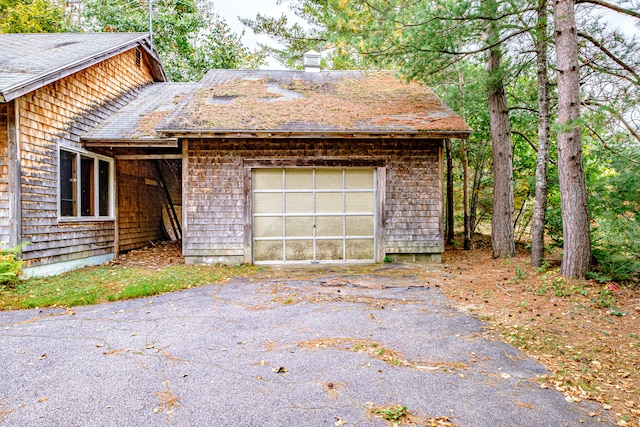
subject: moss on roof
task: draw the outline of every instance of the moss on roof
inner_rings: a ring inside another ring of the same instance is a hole
[[[346,131],[468,131],[469,127],[460,117],[452,111],[431,91],[420,83],[405,83],[388,72],[334,72],[330,78],[321,78],[297,72],[262,73],[245,71],[239,72],[217,70],[205,78],[201,87],[166,120],[158,126],[162,129],[193,131],[202,130],[233,130],[290,131],[313,130]],[[224,73],[224,78],[216,78],[215,73]]]

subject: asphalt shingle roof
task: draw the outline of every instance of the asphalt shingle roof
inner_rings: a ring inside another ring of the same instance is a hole
[[[145,33],[48,33],[46,34],[0,34],[0,101],[8,101],[29,91],[36,89],[93,64],[95,62],[139,44],[152,50],[148,41],[149,35]]]
[[[102,141],[137,140],[141,141],[163,139],[155,130],[159,122],[168,114],[175,109],[184,96],[192,92],[198,85],[197,83],[157,83],[143,88],[136,98],[100,124],[100,125],[86,133],[82,138],[86,141]]]

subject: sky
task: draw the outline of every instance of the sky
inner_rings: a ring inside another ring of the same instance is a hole
[[[243,41],[245,45],[251,48],[256,47],[258,43],[273,45],[276,43],[267,36],[263,35],[256,36],[251,29],[246,28],[241,24],[237,18],[239,16],[245,18],[253,18],[259,13],[270,16],[278,17],[285,13],[292,19],[297,20],[295,16],[287,7],[286,1],[282,4],[278,4],[277,0],[209,0],[213,2],[215,11],[224,19],[233,31],[239,34],[244,31]],[[630,34],[640,34],[640,29],[635,24],[638,20],[615,12],[611,12],[607,14],[609,20],[624,32]],[[272,60],[267,66],[267,68],[282,68],[282,65]]]
[[[286,4],[277,5],[277,0],[212,0],[214,5],[214,9],[226,22],[233,31],[239,34],[244,31],[243,41],[245,45],[251,48],[256,47],[258,43],[270,45],[274,45],[274,43],[268,36],[264,35],[256,36],[251,29],[244,27],[238,19],[238,16],[245,18],[253,18],[259,13],[270,16],[278,17],[285,13],[291,17],[296,18],[288,8]]]

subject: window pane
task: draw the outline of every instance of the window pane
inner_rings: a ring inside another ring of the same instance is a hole
[[[287,193],[285,197],[286,197],[286,213],[312,213],[313,209],[313,193]]]
[[[76,158],[77,154],[71,152],[60,150],[60,186],[61,216],[77,216],[77,185],[76,162]]]
[[[316,169],[316,189],[343,189],[343,169]]]
[[[81,174],[80,185],[81,189],[80,193],[81,211],[81,216],[94,216],[94,159],[89,157],[81,156]]]
[[[283,233],[283,217],[255,217],[254,222],[254,237],[272,237],[276,236],[280,237]]]
[[[374,209],[374,196],[373,192],[370,193],[347,193],[346,198],[346,208],[348,212],[369,212],[373,213]]]
[[[343,228],[343,217],[339,216],[318,216],[316,219],[316,236],[320,237],[341,236],[344,234]]]
[[[372,169],[351,169],[346,171],[346,189],[373,189],[373,173]]]
[[[343,193],[316,193],[316,213],[342,213],[344,210]]]
[[[269,190],[282,189],[283,185],[283,176],[282,169],[254,169],[254,175],[253,186],[255,190]]]
[[[313,217],[310,216],[306,217],[286,217],[286,237],[313,237]]]
[[[108,161],[99,160],[99,186],[98,190],[99,192],[98,196],[99,200],[99,216],[110,216],[109,207],[109,196],[110,192],[109,183],[109,167],[110,165]]]
[[[274,193],[254,193],[254,213],[259,214],[265,214],[282,213],[283,208],[282,203],[282,194]]]
[[[374,216],[350,216],[346,218],[346,236],[374,236]]]
[[[285,169],[285,189],[313,189],[313,169]]]

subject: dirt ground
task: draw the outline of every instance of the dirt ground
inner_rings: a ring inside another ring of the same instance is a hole
[[[504,341],[518,347],[547,367],[552,374],[539,380],[541,388],[553,387],[565,394],[567,402],[578,402],[585,399],[600,402],[602,411],[615,414],[618,426],[640,426],[640,290],[634,290],[616,283],[600,283],[589,280],[567,280],[559,275],[558,260],[552,260],[547,268],[534,269],[529,266],[529,253],[521,248],[516,257],[508,259],[493,259],[486,239],[479,239],[473,252],[447,247],[441,269],[430,268],[422,274],[424,281],[437,287],[463,310],[479,317]],[[159,243],[154,246],[129,252],[112,263],[118,266],[144,266],[155,269],[184,262],[176,245],[171,243]]]

